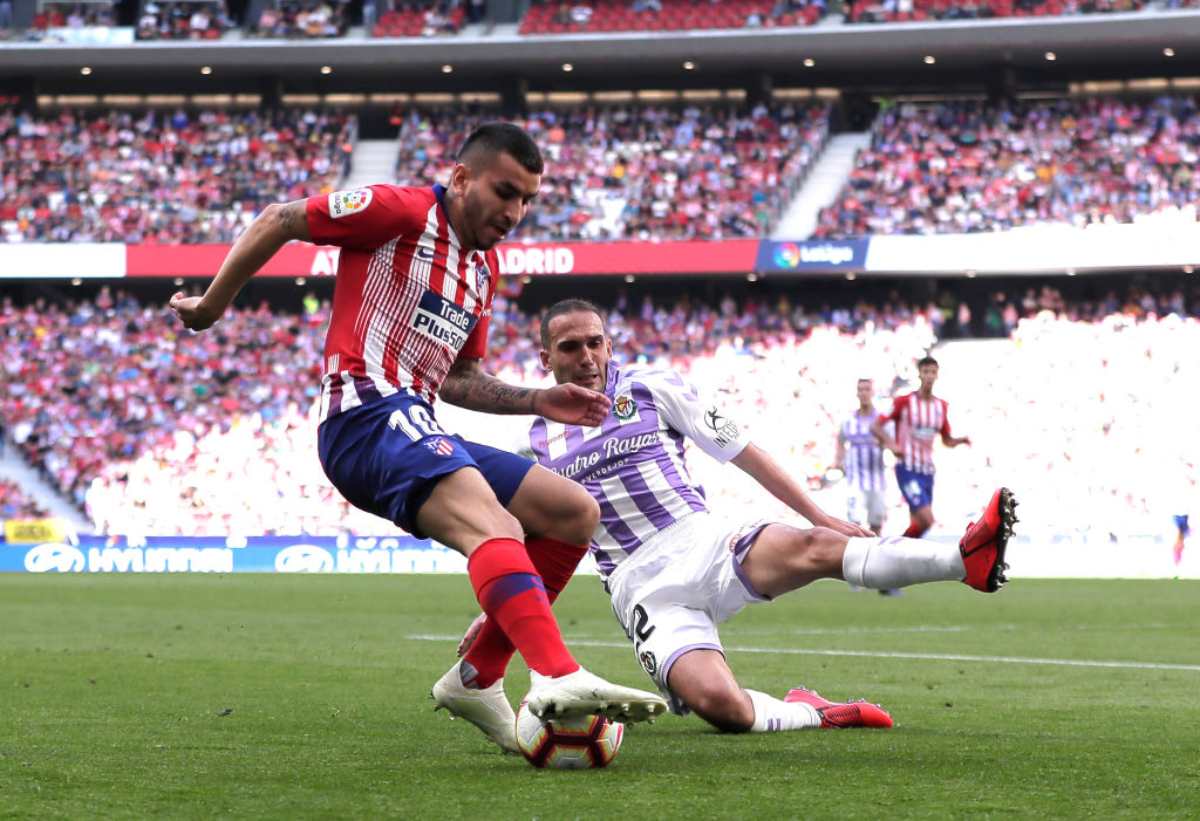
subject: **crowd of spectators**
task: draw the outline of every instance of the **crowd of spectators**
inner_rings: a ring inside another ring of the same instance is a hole
[[[861,153],[839,200],[820,214],[817,237],[840,238],[874,234],[923,234],[988,232],[1035,224],[1087,225],[1133,222],[1150,215],[1174,216],[1194,223],[1200,192],[1200,176],[1194,171],[1200,156],[1200,123],[1195,96],[1174,96],[1149,100],[1098,98],[1003,103],[959,102],[922,106],[906,104],[882,110],[874,127],[871,147]]]
[[[197,336],[180,330],[162,307],[105,290],[92,302],[4,307],[0,322],[0,413],[16,448],[107,534],[389,534],[391,527],[345,504],[322,475],[315,452],[320,352],[329,306],[310,296],[304,313],[284,314],[261,307],[234,311],[213,330]],[[953,401],[955,428],[972,435],[975,447],[944,452],[940,467],[952,480],[939,483],[939,516],[957,529],[991,483],[1019,484],[1026,495],[1046,493],[1067,507],[1046,506],[1027,532],[1060,534],[1098,526],[1118,534],[1153,527],[1157,489],[1181,458],[1200,465],[1200,424],[1182,399],[1200,377],[1200,290],[1122,291],[1091,299],[1066,299],[1053,287],[1045,286],[1009,296],[996,292],[987,300],[1014,317],[1002,339],[943,343],[936,352],[944,367],[938,393]],[[722,402],[793,474],[812,480],[814,489],[833,457],[833,432],[853,402],[854,381],[862,375],[874,378],[880,406],[913,379],[913,363],[958,322],[952,305],[907,303],[896,295],[878,304],[817,305],[783,295],[759,298],[744,295],[710,304],[686,298],[667,305],[637,296],[618,301],[606,314],[618,361],[670,364]],[[537,316],[523,312],[508,287],[496,297],[488,367],[508,382],[547,385],[536,355]],[[504,447],[521,448],[527,419],[487,417],[441,404],[438,418],[447,428]],[[696,457],[692,462],[717,507],[772,504],[743,477]],[[1101,518],[1086,515],[1088,496],[1113,501]],[[968,321],[961,332],[987,336],[987,327]],[[1142,482],[1162,464],[1161,477]]]
[[[32,40],[52,40],[56,38],[55,30],[68,29],[74,30],[113,27],[116,23],[116,12],[114,2],[93,2],[85,3],[63,2],[61,3],[46,3],[37,9],[30,26],[26,33],[26,38]],[[11,19],[11,7],[7,11]]]
[[[350,22],[347,10],[348,0],[274,0],[263,8],[254,30],[255,35],[266,38],[309,39],[334,38],[345,34]]]
[[[828,106],[687,104],[681,106],[623,105],[554,109],[532,112],[516,121],[530,132],[543,150],[547,165],[537,203],[514,235],[537,240],[676,239],[718,239],[764,235],[778,220],[828,135]],[[455,110],[431,111],[412,109],[400,118],[398,180],[444,179],[462,135],[493,114]]]
[[[1139,11],[1148,5],[1146,0],[845,0],[844,17],[847,22],[856,23],[985,19],[1013,17],[1032,17]],[[1191,0],[1175,0],[1175,2],[1191,2]]]
[[[348,168],[356,132],[355,117],[343,113],[287,109],[272,111],[124,111],[35,115],[13,110],[0,110],[0,241],[105,241],[137,243],[231,242],[266,205],[334,190]]]
[[[0,525],[6,520],[42,518],[48,515],[47,510],[34,499],[27,494],[19,484],[9,479],[0,478]]]
[[[376,23],[374,18],[379,9],[374,0],[366,0],[364,7],[364,24],[374,37],[426,37],[457,34],[468,20],[476,22],[483,17],[484,5],[480,0],[471,0],[466,4],[461,0],[385,0],[385,9]]]
[[[181,39],[206,40],[218,39],[224,31],[233,28],[236,24],[229,16],[225,0],[211,0],[175,2],[168,0],[148,0],[143,7],[136,31],[136,38],[140,40],[158,40]]]
[[[700,30],[813,25],[826,14],[826,0],[535,0],[522,19],[519,28],[521,34],[552,34],[586,32]]]

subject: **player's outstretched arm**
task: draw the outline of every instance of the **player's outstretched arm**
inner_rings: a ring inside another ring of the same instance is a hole
[[[200,331],[212,326],[221,316],[247,281],[287,242],[294,239],[311,241],[307,220],[305,199],[284,204],[273,204],[264,209],[241,236],[235,242],[215,278],[201,297],[189,297],[179,291],[170,298],[169,307],[190,330]]]
[[[731,462],[744,471],[769,492],[816,526],[827,527],[849,537],[872,536],[871,531],[828,515],[817,506],[794,479],[772,457],[750,442]]]
[[[971,445],[971,440],[969,436],[955,437],[947,434],[943,434],[942,439],[943,444],[947,447],[952,448],[962,445]]]
[[[439,396],[448,403],[485,413],[504,414],[535,414],[557,422],[589,426],[599,425],[607,415],[611,403],[604,395],[573,384],[561,384],[548,389],[525,388],[511,385],[484,372],[480,359],[461,357],[452,366],[439,392]]]

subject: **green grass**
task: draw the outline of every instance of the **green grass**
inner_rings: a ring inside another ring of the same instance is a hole
[[[952,654],[1200,665],[1197,582],[1019,581],[992,598],[956,585],[931,585],[890,600],[828,582],[742,613],[722,631],[731,662],[744,685],[779,694],[801,682],[833,698],[866,697],[889,708],[898,723],[892,731],[808,732],[753,736],[717,734],[693,717],[633,727],[613,767],[597,772],[543,772],[495,752],[471,726],[431,712],[428,688],[451,664],[455,641],[413,638],[456,635],[476,612],[464,577],[419,576],[0,576],[0,818],[584,818],[1063,817],[1194,818],[1200,811],[1200,669],[1097,668],[1003,662],[804,654],[800,650]],[[576,579],[559,604],[559,618],[581,661],[599,674],[636,686],[647,685],[595,579]],[[528,678],[518,663],[508,677],[510,697],[522,696]]]

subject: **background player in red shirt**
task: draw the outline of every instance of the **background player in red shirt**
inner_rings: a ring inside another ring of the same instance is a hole
[[[934,521],[932,510],[934,469],[933,456],[933,441],[939,434],[944,445],[951,448],[970,443],[969,437],[956,437],[951,434],[947,401],[933,396],[933,386],[938,377],[939,367],[934,357],[926,356],[917,362],[920,385],[919,390],[895,398],[891,412],[877,419],[871,430],[881,443],[897,456],[896,474],[899,487],[910,509],[910,525],[903,535],[910,538],[920,538],[930,529]],[[890,421],[895,423],[897,432],[894,440],[883,427]]]
[[[541,415],[569,424],[599,425],[611,403],[603,394],[570,384],[542,390],[509,386],[482,371],[488,319],[499,266],[492,248],[523,219],[540,186],[543,164],[537,145],[517,126],[493,122],[480,127],[465,140],[448,186],[426,188],[379,185],[267,207],[238,239],[202,298],[174,294],[169,306],[189,329],[200,331],[216,322],[248,279],[291,239],[341,246],[332,315],[324,353],[319,454],[327,476],[349,501],[418,535],[426,535],[467,555],[470,580],[489,623],[470,652],[434,686],[437,704],[475,723],[498,744],[515,752],[515,717],[504,695],[501,677],[515,646],[532,671],[529,707],[538,716],[601,713],[627,721],[644,720],[667,709],[659,696],[606,682],[580,667],[565,646],[549,605],[579,564],[599,517],[599,508],[583,488],[523,458],[447,434],[435,421],[434,397],[478,411]]]

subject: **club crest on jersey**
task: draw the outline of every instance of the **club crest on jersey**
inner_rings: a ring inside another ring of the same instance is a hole
[[[334,192],[329,195],[328,208],[331,218],[336,219],[364,211],[372,201],[373,193],[370,187],[352,190]]]
[[[649,650],[644,650],[639,655],[639,660],[645,670],[649,676],[654,677],[657,671],[658,667],[656,658],[653,652]]]
[[[633,417],[637,411],[637,406],[635,401],[630,395],[621,395],[616,398],[613,407],[615,416],[621,420],[627,420]]]
[[[425,446],[433,453],[438,456],[447,457],[454,453],[453,445],[446,439],[442,437],[435,437],[424,441]]]

